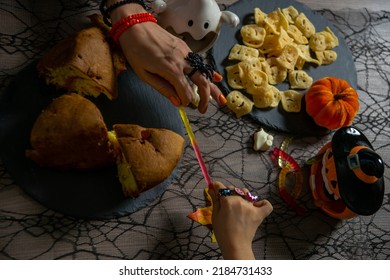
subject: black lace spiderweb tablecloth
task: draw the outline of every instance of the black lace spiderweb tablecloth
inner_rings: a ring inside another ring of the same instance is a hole
[[[354,124],[363,131],[385,162],[385,194],[383,206],[374,216],[359,217],[346,221],[337,221],[325,215],[313,205],[310,194],[306,192],[300,199],[300,203],[309,210],[305,216],[298,216],[284,204],[280,198],[276,187],[278,168],[268,153],[256,153],[252,150],[251,136],[261,126],[247,118],[237,119],[229,112],[212,104],[205,116],[189,110],[190,120],[212,177],[225,183],[247,187],[273,203],[274,211],[258,230],[253,246],[257,259],[390,259],[390,212],[389,199],[390,127],[389,123],[390,97],[390,11],[373,12],[366,10],[347,9],[339,11],[322,10],[316,11],[332,22],[343,35],[352,52],[356,65],[361,108]],[[203,193],[204,182],[191,147],[187,140],[182,166],[173,183],[162,196],[149,206],[131,215],[109,220],[83,220],[65,216],[45,208],[23,193],[8,174],[4,166],[0,163],[0,259],[220,259],[221,255],[217,245],[210,242],[210,232],[207,228],[189,220],[186,215],[205,205]],[[97,11],[97,1],[46,1],[41,4],[30,1],[4,1],[0,6],[0,50],[2,63],[0,70],[0,84],[2,93],[14,76],[22,69],[60,39],[72,33],[89,22],[85,15]],[[288,149],[301,165],[329,141],[330,135],[322,138],[308,137],[292,143]],[[279,145],[287,135],[271,132],[275,136],[274,144]]]

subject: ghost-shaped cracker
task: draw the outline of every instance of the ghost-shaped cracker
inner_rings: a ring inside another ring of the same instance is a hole
[[[273,136],[267,133],[261,128],[259,131],[254,134],[254,138],[253,149],[256,151],[265,151],[269,150],[272,146],[273,142]]]
[[[227,107],[235,113],[237,118],[238,118],[251,112],[254,104],[250,99],[243,95],[240,91],[234,90],[227,95]]]
[[[292,89],[307,89],[311,86],[313,82],[313,78],[307,74],[308,73],[303,70],[291,70],[293,71],[289,71],[288,76],[289,81],[291,90]]]
[[[318,60],[321,65],[325,65],[330,64],[337,60],[337,54],[335,51],[331,50],[325,50],[323,51],[316,51],[315,53]]]

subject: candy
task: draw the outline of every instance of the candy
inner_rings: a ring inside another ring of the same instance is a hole
[[[306,212],[305,208],[301,207],[296,203],[295,199],[297,199],[301,193],[303,185],[303,176],[299,165],[292,156],[288,154],[281,149],[276,147],[275,146],[272,154],[278,158],[279,167],[280,165],[282,168],[279,174],[278,187],[281,198],[285,201],[288,206],[294,210],[297,214],[302,215]],[[286,178],[289,173],[294,174],[295,178],[295,182],[290,194],[287,190],[286,185]],[[287,148],[288,144],[292,141],[292,138],[285,140],[282,144],[282,149]],[[282,162],[283,159],[286,163]]]
[[[297,171],[300,170],[300,166],[299,165],[292,156],[291,156],[282,150],[277,147],[274,147],[273,154],[278,157],[280,157],[284,160],[288,162],[290,166],[293,171]]]
[[[254,142],[253,149],[256,151],[264,151],[269,150],[273,143],[273,136],[267,133],[262,129],[259,130],[259,131],[254,134]]]
[[[279,174],[279,183],[278,185],[281,198],[285,201],[288,206],[294,210],[297,214],[302,215],[307,211],[302,207],[297,204],[294,198],[298,197],[302,189],[302,184],[303,180],[301,171],[300,170],[296,171],[294,171],[294,173],[296,177],[295,183],[293,189],[294,191],[292,196],[287,190],[286,187],[286,177],[289,172],[291,172],[291,168],[288,164],[286,167],[282,168],[282,169]]]

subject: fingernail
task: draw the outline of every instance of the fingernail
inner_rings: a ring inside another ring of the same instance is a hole
[[[218,74],[220,73],[214,72],[213,75],[213,82],[221,82],[223,78],[222,75]]]
[[[181,105],[181,103],[175,96],[171,96],[169,99],[173,105],[177,107]]]
[[[208,106],[207,106],[203,108],[200,108],[199,106],[198,111],[202,114],[206,113]]]
[[[260,201],[255,202],[255,204],[257,207],[261,207],[265,205],[265,201],[264,200],[260,200]]]
[[[219,104],[221,105],[225,105],[227,102],[227,100],[223,94],[220,94],[218,97]]]

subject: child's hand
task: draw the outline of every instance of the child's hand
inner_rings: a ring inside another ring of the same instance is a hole
[[[218,196],[219,190],[228,188],[219,182],[213,182],[214,190],[209,188],[209,193],[213,200],[213,208],[212,223],[216,238],[221,250],[222,254],[225,259],[254,259],[254,255],[252,249],[252,242],[258,228],[266,217],[272,212],[273,208],[270,202],[266,200],[262,200],[255,202],[251,202],[238,195],[226,196]],[[240,189],[247,194],[248,189]],[[227,187],[233,190],[235,187]]]

